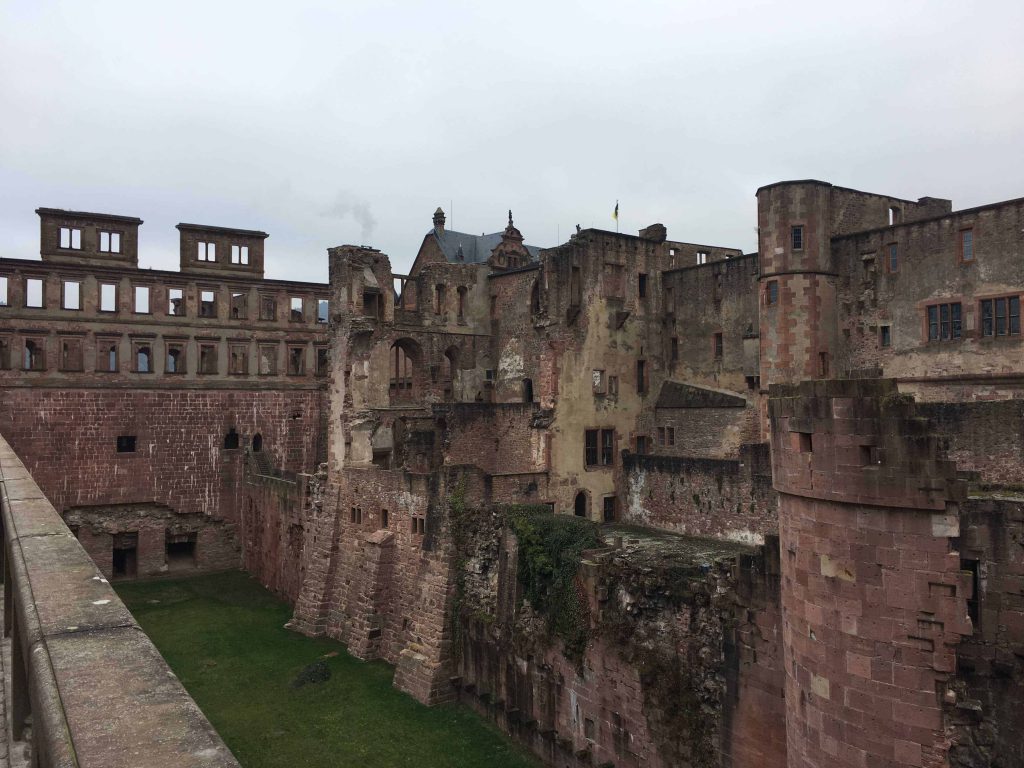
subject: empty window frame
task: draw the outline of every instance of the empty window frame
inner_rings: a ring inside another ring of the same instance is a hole
[[[325,324],[328,323],[329,317],[329,301],[326,299],[317,299],[317,323]]]
[[[61,338],[60,354],[60,370],[65,371],[83,371],[83,340],[80,338]]]
[[[99,283],[99,312],[112,313],[117,312],[117,284],[113,283]]]
[[[974,261],[973,234],[973,229],[969,228],[960,231],[960,262],[969,263]]]
[[[137,442],[137,437],[135,436],[124,435],[116,437],[116,451],[119,453],[132,453],[136,452]]]
[[[45,355],[45,343],[43,338],[31,338],[24,341],[23,367],[25,371],[40,371],[45,370],[46,366]]]
[[[5,307],[9,305],[9,279],[5,276],[0,276],[0,307]]]
[[[467,292],[467,288],[464,286],[459,286],[457,289],[457,318],[460,322],[465,319],[465,308]]]
[[[389,511],[386,509],[382,509],[380,515],[380,528],[389,528]]]
[[[329,375],[329,350],[325,347],[316,347],[316,375],[319,377],[324,377]]]
[[[641,359],[636,361],[636,390],[638,394],[645,394],[647,391],[646,361]]]
[[[959,340],[962,336],[962,306],[960,302],[948,303],[934,305],[927,307],[926,312],[928,331],[928,341]]]
[[[362,511],[360,507],[351,507],[350,512],[350,522],[354,524],[362,524]]]
[[[61,227],[59,235],[59,246],[63,249],[70,249],[81,250],[81,228]]]
[[[81,310],[81,282],[65,280],[62,283],[62,308],[65,310]]]
[[[216,262],[216,244],[208,241],[199,241],[197,244],[197,260],[203,262]]]
[[[150,314],[150,300],[151,288],[148,286],[134,286],[134,312],[137,314]]]
[[[243,292],[232,292],[230,302],[230,315],[231,319],[240,320],[244,320],[248,319],[248,295]]]
[[[887,246],[886,271],[891,274],[897,273],[899,269],[899,251],[898,244],[892,243]]]
[[[635,445],[635,452],[639,455],[643,455],[647,453],[648,444],[647,437],[643,435],[638,435],[634,437]]]
[[[168,304],[167,311],[169,316],[184,316],[186,312],[184,293],[183,289],[179,288],[168,288]]]
[[[638,297],[644,300],[647,296],[647,290],[648,276],[644,273],[638,273]]]
[[[208,343],[200,343],[199,348],[199,368],[198,373],[206,375],[218,374],[218,344],[213,341]]]
[[[1013,335],[1019,335],[1021,331],[1020,316],[1020,296],[1008,296],[981,300],[980,304],[981,326],[981,336],[986,337],[995,337]]]
[[[773,306],[778,303],[779,298],[778,281],[776,280],[772,280],[767,282],[766,291],[766,305]]]
[[[607,389],[606,384],[605,370],[594,369],[592,372],[592,388],[594,394],[601,395],[606,394]]]
[[[804,227],[801,225],[791,226],[791,247],[793,251],[801,251],[804,247]]]
[[[9,370],[11,366],[11,339],[8,337],[0,337],[0,370]]]
[[[614,462],[614,429],[592,429],[585,431],[585,442],[584,458],[586,467],[603,466],[612,466]]]
[[[724,356],[724,336],[722,332],[713,333],[713,352],[715,360],[721,360]]]
[[[616,513],[616,496],[605,496],[603,499],[603,522],[610,523],[615,521]]]
[[[705,251],[698,251],[696,254],[696,262],[699,266],[707,263],[709,259],[709,252]]]
[[[102,252],[117,253],[121,253],[121,236],[120,232],[103,231],[99,231],[99,250]]]
[[[109,338],[97,338],[95,369],[99,372],[105,372],[112,373],[119,371],[119,355],[118,351],[119,343],[117,339]]]
[[[186,365],[185,348],[183,342],[165,342],[165,363],[164,372],[169,375],[182,374],[186,373]]]
[[[830,372],[830,368],[829,353],[826,351],[822,351],[818,353],[818,377],[823,379],[828,377]]]
[[[619,393],[619,379],[617,375],[609,375],[607,378],[607,396],[617,396]]]
[[[276,375],[278,370],[278,347],[274,344],[265,344],[259,346],[259,375]]]
[[[25,283],[25,306],[28,308],[44,308],[44,281],[40,278],[26,278]]]
[[[411,516],[411,532],[415,535],[425,535],[425,518],[420,516]]]
[[[882,348],[887,348],[892,346],[892,329],[890,325],[882,325],[879,329],[879,343]]]
[[[231,263],[237,265],[249,265],[249,246],[233,245],[231,247]]]
[[[229,374],[236,375],[244,375],[248,374],[248,363],[249,353],[248,344],[229,344]]]
[[[666,442],[666,431],[664,427],[659,426],[656,430],[657,441],[660,446],[665,446]]]
[[[300,297],[290,297],[290,308],[289,317],[291,322],[302,322],[304,318],[303,315],[303,299]]]
[[[217,318],[216,292],[213,290],[200,290],[200,297],[199,316],[203,318]]]
[[[670,342],[670,362],[674,364],[679,361],[679,341],[678,337],[671,337]]]
[[[277,319],[277,299],[272,296],[264,295],[260,297],[260,320],[267,320],[272,321]]]
[[[152,355],[152,348],[149,342],[141,342],[137,341],[132,343],[134,372],[139,373],[152,373],[153,369],[152,364],[153,360]]]
[[[306,371],[306,350],[305,346],[288,346],[288,375],[304,375]]]
[[[434,301],[434,313],[440,315],[444,313],[445,309],[445,287],[442,283],[435,286]]]

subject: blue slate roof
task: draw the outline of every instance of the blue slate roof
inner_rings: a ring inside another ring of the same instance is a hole
[[[439,234],[436,229],[432,229],[428,234],[434,236],[449,263],[462,263],[477,264],[486,262],[494,249],[501,242],[503,233],[499,232],[489,234],[477,235],[449,230],[445,230]],[[534,261],[538,259],[541,247],[524,245]]]

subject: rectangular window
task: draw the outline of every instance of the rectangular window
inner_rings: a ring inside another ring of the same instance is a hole
[[[150,286],[135,286],[134,291],[134,312],[137,314],[150,314]]]
[[[672,363],[676,363],[679,358],[679,342],[678,337],[672,337],[670,340],[670,359]]]
[[[607,376],[607,394],[610,396],[617,396],[619,392],[619,381],[618,376]]]
[[[290,320],[293,322],[303,322],[303,301],[301,297],[290,297]]]
[[[305,365],[306,351],[304,346],[290,346],[288,349],[288,375],[305,375]]]
[[[644,299],[647,297],[647,274],[641,272],[638,276],[638,294],[639,298]]]
[[[177,288],[168,288],[168,316],[185,316],[185,303],[183,289]]]
[[[278,351],[276,345],[261,345],[259,349],[259,375],[277,375],[277,361]]]
[[[244,375],[248,374],[248,345],[242,344],[231,344],[229,348],[229,373],[235,375]]]
[[[766,300],[766,304],[770,306],[776,305],[778,302],[778,280],[772,280],[767,283]]]
[[[77,228],[60,227],[60,248],[67,249],[81,249],[81,230]]]
[[[818,353],[818,377],[823,379],[829,377],[829,355],[827,351],[823,351]]]
[[[24,348],[23,369],[30,371],[40,371],[45,370],[46,366],[44,340],[40,338],[34,338],[24,340]]]
[[[973,244],[973,229],[965,229],[961,231],[960,256],[962,262],[972,262],[974,259]]]
[[[887,260],[886,264],[887,272],[892,273],[897,273],[899,265],[898,260],[898,244],[893,243],[888,246]]]
[[[445,286],[441,284],[435,286],[434,305],[434,313],[438,315],[443,314],[445,310]]]
[[[44,284],[42,279],[36,278],[27,278],[25,281],[25,306],[29,308],[44,308]]]
[[[117,284],[101,283],[99,287],[99,311],[112,313],[117,311]]]
[[[117,232],[100,231],[99,236],[99,248],[100,252],[121,253],[121,234]]]
[[[425,535],[425,517],[413,516],[411,519],[411,532],[416,535]]]
[[[705,251],[698,251],[696,254],[696,264],[701,265],[708,263],[709,253]]]
[[[203,343],[199,345],[199,374],[217,374],[218,370],[218,345],[215,343]]]
[[[603,498],[603,522],[610,523],[615,521],[616,496],[607,496]]]
[[[666,442],[666,431],[664,427],[657,427],[656,431],[658,444],[661,446],[665,446]]]
[[[892,342],[891,331],[891,326],[887,325],[880,326],[880,346],[884,348],[891,347]]]
[[[9,299],[8,298],[8,286],[9,284],[7,276],[0,276],[0,307],[4,307],[8,306]]]
[[[230,318],[237,320],[244,320],[248,319],[247,302],[247,294],[240,292],[231,292],[231,297]]]
[[[635,446],[636,454],[641,455],[645,455],[647,452],[647,440],[646,436],[639,435],[635,437]]]
[[[0,370],[9,370],[11,366],[11,341],[9,337],[0,337]]]
[[[102,338],[97,339],[96,358],[96,371],[101,372],[116,372],[119,370],[118,359],[118,341],[115,339],[107,339]]]
[[[199,261],[206,262],[216,262],[216,247],[215,243],[202,241],[197,242],[197,257]]]
[[[116,440],[116,451],[119,453],[131,453],[136,452],[137,438],[136,436],[118,436]]]
[[[724,342],[723,333],[719,332],[713,335],[713,340],[714,358],[717,360],[721,360],[724,355]]]
[[[83,371],[83,343],[81,339],[77,338],[61,339],[61,352],[60,369],[63,371]]]
[[[614,462],[614,429],[595,429],[593,430],[585,430],[585,460],[586,466],[612,466]]]
[[[645,360],[638,360],[636,363],[636,385],[637,393],[642,394],[646,393],[647,389],[646,372],[646,365]]]
[[[200,311],[199,316],[205,318],[214,318],[217,316],[216,295],[214,291],[210,290],[200,290]]]
[[[66,310],[81,310],[81,283],[77,281],[62,281],[62,308]]]
[[[983,337],[994,337],[1020,334],[1020,296],[1013,296],[981,300],[981,328]]]
[[[329,303],[327,299],[317,299],[317,322],[323,324],[328,323],[329,317]]]
[[[238,265],[249,265],[249,250],[248,246],[231,245],[231,263]]]
[[[958,340],[962,335],[962,321],[961,304],[958,302],[945,304],[934,305],[927,307],[928,341]]]
[[[675,432],[674,427],[669,427],[666,429],[667,441],[668,446],[675,446]]]
[[[594,369],[592,372],[592,386],[594,394],[606,394],[606,388],[605,371]]]
[[[804,245],[804,231],[803,226],[793,226],[791,229],[792,250],[799,251],[803,249]]]
[[[316,376],[323,377],[329,375],[329,350],[325,347],[316,347]]]
[[[184,374],[186,369],[184,344],[177,342],[169,342],[165,344],[166,355],[165,358],[165,374]]]
[[[260,296],[260,320],[276,320],[277,305],[276,298],[272,296]]]

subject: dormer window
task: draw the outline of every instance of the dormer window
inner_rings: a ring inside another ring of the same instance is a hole
[[[239,265],[249,265],[249,250],[248,246],[231,245],[231,263]]]
[[[66,249],[81,249],[81,229],[66,227],[60,227],[60,247]]]
[[[102,252],[117,253],[121,253],[121,234],[117,232],[99,231],[99,250]]]
[[[203,241],[199,241],[197,245],[197,257],[199,261],[206,262],[216,262],[216,247],[215,243]]]

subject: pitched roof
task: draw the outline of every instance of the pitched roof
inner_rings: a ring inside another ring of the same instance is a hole
[[[436,228],[427,233],[434,236],[447,261],[451,263],[465,263],[474,264],[485,263],[490,257],[492,252],[502,241],[503,232],[478,235],[448,230],[438,233]],[[533,260],[537,260],[541,248],[536,246],[524,245]],[[460,246],[462,257],[459,258]]]

